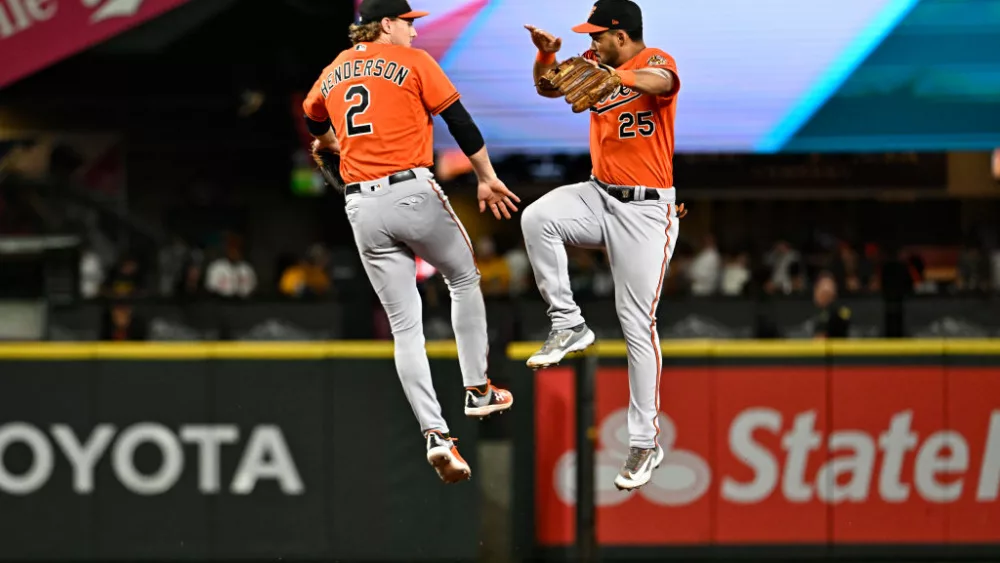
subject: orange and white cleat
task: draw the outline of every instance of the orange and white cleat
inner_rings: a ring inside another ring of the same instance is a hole
[[[427,443],[427,460],[434,467],[442,481],[449,484],[471,479],[471,469],[459,453],[457,448],[453,443],[458,440],[435,430],[426,433]]]
[[[477,418],[484,418],[496,413],[502,413],[513,406],[513,397],[510,391],[496,387],[487,379],[486,392],[481,392],[478,388],[474,387],[466,388],[465,411],[466,416]]]

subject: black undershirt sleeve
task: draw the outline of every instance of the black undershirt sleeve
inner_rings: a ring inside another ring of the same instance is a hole
[[[322,122],[318,122],[313,120],[307,116],[304,116],[307,128],[312,135],[318,137],[324,135],[332,128],[332,124],[329,118]]]
[[[464,107],[460,100],[456,100],[446,109],[439,114],[448,126],[450,132],[465,155],[470,156],[480,151],[485,145],[484,139],[479,129],[468,112]]]

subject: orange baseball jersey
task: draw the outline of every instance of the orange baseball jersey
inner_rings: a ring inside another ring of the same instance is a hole
[[[304,112],[312,120],[322,122],[329,117],[341,148],[341,176],[348,183],[375,179],[414,167],[431,167],[433,163],[433,116],[445,110],[460,97],[455,87],[436,61],[426,52],[420,49],[376,43],[359,43],[341,54],[324,70],[303,103]]]
[[[648,95],[623,87],[591,108],[591,123],[590,144],[594,176],[602,182],[619,185],[664,188],[673,187],[674,130],[677,94],[680,87],[675,61],[670,55],[659,49],[647,48],[618,68],[622,70],[635,70],[645,68],[661,68],[673,72],[675,81],[674,90],[668,94],[658,96]]]

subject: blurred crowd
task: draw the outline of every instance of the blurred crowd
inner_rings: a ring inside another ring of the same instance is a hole
[[[79,262],[79,295],[86,300],[108,300],[106,337],[110,339],[141,339],[143,321],[135,317],[129,301],[152,298],[184,302],[203,300],[351,300],[360,292],[371,292],[351,240],[342,235],[325,238],[340,241],[334,246],[326,246],[299,229],[298,235],[260,249],[270,236],[257,229],[254,240],[248,232],[222,226],[215,207],[196,207],[208,192],[197,182],[180,198],[177,228],[204,221],[187,238],[152,229],[100,194],[113,193],[121,169],[113,146],[82,168],[80,154],[64,147],[30,143],[0,145],[0,237],[74,232],[83,240]],[[963,244],[915,245],[887,244],[885,240],[850,240],[822,231],[825,225],[799,221],[754,232],[765,242],[781,232],[792,232],[797,238],[778,239],[763,247],[740,241],[748,233],[707,225],[708,231],[683,228],[663,286],[663,295],[702,299],[803,297],[814,301],[821,310],[846,297],[876,295],[891,299],[912,295],[953,295],[1000,293],[1000,241],[994,224],[970,234]],[[508,230],[479,236],[473,242],[487,300],[538,298],[530,265],[515,221]],[[572,288],[579,302],[612,300],[615,290],[609,259],[604,251],[567,248]],[[448,301],[448,288],[433,266],[420,260],[416,282],[430,310]],[[278,217],[275,228],[300,218],[273,205],[257,211]],[[868,230],[901,241],[918,239],[888,227]],[[289,254],[271,255],[300,244],[302,248]],[[125,230],[131,234],[123,238],[117,234]],[[129,244],[140,238],[144,244]],[[843,225],[826,225],[841,230]]]
[[[664,285],[664,294],[698,297],[730,297],[811,295],[818,280],[829,278],[843,296],[987,293],[1000,291],[1000,248],[990,249],[977,241],[968,243],[964,248],[902,247],[893,250],[875,243],[856,245],[841,241],[832,241],[828,248],[801,249],[782,239],[760,253],[722,249],[712,234],[701,237],[696,245],[678,247],[671,262]],[[492,238],[483,236],[475,245],[481,272],[484,294],[494,297],[522,295],[533,291],[534,281],[522,240],[500,251]],[[614,286],[609,259],[606,252],[575,248],[567,248],[573,291],[581,300],[613,298]]]
[[[1000,292],[1000,249],[974,239],[962,247],[890,247],[872,242],[857,244],[834,240],[823,246],[796,247],[786,240],[775,241],[771,247],[757,253],[721,248],[713,234],[677,247],[664,283],[664,294],[709,297],[791,296],[811,294],[818,279],[830,277],[841,296],[887,295],[968,294]],[[245,258],[243,238],[227,232],[216,245],[191,247],[177,237],[153,258],[141,260],[134,254],[124,254],[113,264],[104,264],[95,249],[87,249],[81,257],[81,295],[85,298],[112,297],[154,297],[186,300],[206,298],[241,299],[255,297],[299,299],[337,299],[336,267],[346,265],[354,282],[365,284],[353,247],[338,248],[337,257],[352,264],[337,264],[329,248],[317,242],[296,255],[277,256],[276,276],[269,280],[260,280],[255,265]],[[492,298],[517,297],[534,292],[534,279],[522,240],[513,241],[503,248],[489,235],[474,241],[484,295]],[[581,300],[611,299],[615,291],[609,259],[604,251],[568,248],[572,288]],[[418,277],[432,304],[446,288],[431,265],[422,262]]]
[[[830,276],[843,295],[867,295],[958,294],[1000,292],[1000,247],[980,240],[972,240],[962,247],[903,246],[895,248],[874,242],[858,244],[833,239],[825,245],[808,249],[797,248],[785,240],[776,241],[772,247],[755,256],[743,251],[728,251],[720,248],[712,234],[703,237],[696,249],[678,255],[673,261],[669,287],[696,296],[742,296],[761,293],[769,295],[791,295],[808,293],[820,277]]]
[[[124,253],[112,264],[106,267],[97,251],[87,248],[80,257],[80,294],[85,299],[119,299],[154,298],[184,301],[204,299],[219,299],[236,300],[256,297],[300,299],[334,298],[333,270],[329,250],[321,244],[312,245],[300,254],[280,257],[278,275],[269,284],[260,280],[254,265],[245,258],[242,237],[229,233],[219,245],[206,248],[189,245],[178,238],[151,257],[142,260],[136,253]]]

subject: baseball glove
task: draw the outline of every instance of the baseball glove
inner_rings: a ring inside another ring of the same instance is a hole
[[[540,78],[538,87],[545,90],[554,91],[559,91],[571,105],[574,113],[580,113],[592,107],[603,99],[616,91],[621,86],[621,79],[611,67],[590,62],[585,58],[580,56],[568,59],[552,69]]]
[[[312,156],[317,165],[318,169],[327,183],[329,185],[340,193],[344,193],[345,189],[345,185],[340,173],[340,166],[341,160],[340,155],[314,144],[312,148]]]

